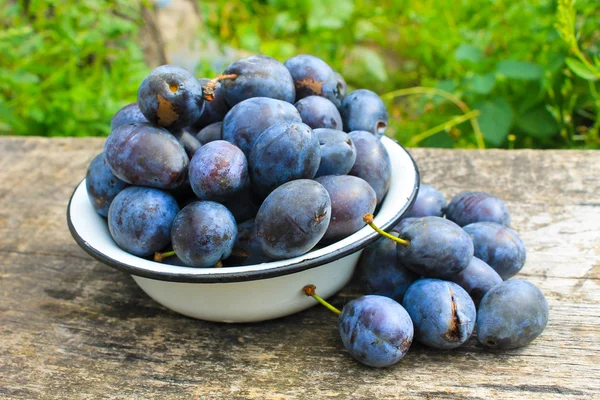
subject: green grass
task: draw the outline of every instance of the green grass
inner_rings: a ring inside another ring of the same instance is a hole
[[[324,59],[345,77],[352,89],[366,87],[379,93],[388,105],[391,121],[388,133],[407,146],[529,148],[600,148],[600,89],[600,6],[596,0],[460,0],[454,3],[443,0],[260,0],[197,0],[203,20],[197,32],[198,38],[215,41],[225,48],[269,55],[282,61],[296,54],[311,53]],[[85,0],[74,6],[58,1],[0,2],[0,134],[57,136],[108,135],[110,118],[120,107],[135,100],[138,85],[149,70],[138,44],[142,2]],[[223,72],[214,69],[215,60],[205,58],[195,73],[200,77]]]

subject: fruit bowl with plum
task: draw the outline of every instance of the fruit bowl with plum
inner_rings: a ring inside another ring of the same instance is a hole
[[[363,88],[347,94],[344,79],[319,58],[301,54],[282,63],[267,56],[253,56],[234,62],[215,79],[199,79],[184,69],[167,64],[154,69],[140,84],[137,101],[116,112],[103,151],[90,162],[85,179],[75,188],[66,213],[70,232],[79,246],[102,263],[128,273],[149,296],[166,307],[190,317],[221,322],[255,322],[293,314],[316,304],[301,289],[308,284],[315,284],[325,298],[338,292],[351,278],[363,249],[378,239],[379,234],[365,224],[364,215],[374,214],[374,222],[384,230],[393,228],[414,203],[419,187],[419,172],[414,160],[400,144],[384,135],[388,117],[384,104],[376,94]]]

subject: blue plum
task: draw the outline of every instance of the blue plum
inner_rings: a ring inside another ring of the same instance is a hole
[[[543,331],[548,323],[549,311],[547,301],[542,291],[530,282],[523,280],[508,280],[490,289],[482,299],[479,306],[477,319],[478,333],[478,341],[485,346],[497,349],[511,349],[527,345],[537,338]]]
[[[478,222],[463,227],[464,231],[471,236],[474,246],[474,255],[486,263],[491,267],[505,280],[517,274],[524,266],[526,259],[526,250],[525,246],[515,231],[503,225],[492,222]]]
[[[272,258],[266,255],[262,249],[260,241],[257,233],[254,219],[251,219],[237,225],[238,232],[237,239],[231,256],[225,261],[229,265],[253,265],[272,261]]]
[[[183,147],[174,136],[167,131],[157,126],[147,123],[129,123],[120,126],[111,133],[105,143],[105,153],[106,161],[114,175],[124,181],[133,185],[146,186],[164,189],[173,189],[183,184],[186,179],[189,159]]]
[[[358,176],[368,182],[376,192],[378,205],[382,202],[389,188],[391,181],[391,160],[383,144],[372,133],[365,131],[356,131],[348,133],[356,149],[356,159],[354,164],[348,175]]]
[[[355,280],[360,286],[365,294],[374,294],[389,297],[399,302],[401,302],[407,289],[419,276],[407,268],[398,260],[396,247],[397,243],[387,238],[382,237],[365,248],[360,256],[355,274]],[[389,233],[395,236],[399,234],[392,230]]]
[[[367,224],[363,221],[364,214],[373,214],[376,206],[376,196],[374,191],[370,185],[362,179],[354,176],[344,175],[329,175],[316,178],[315,181],[321,184],[327,191],[331,200],[331,218],[328,229],[323,237],[323,241],[328,242],[332,242],[340,240],[356,232]]]
[[[142,82],[138,90],[138,104],[141,111],[148,121],[174,131],[188,126],[196,121],[201,115],[204,105],[204,101],[202,97],[202,86],[195,76],[183,68],[171,65],[163,65],[154,69]]]
[[[339,88],[341,98],[342,98],[347,95],[348,86],[343,76],[338,72],[334,71],[338,84],[338,90]]]
[[[129,253],[139,256],[148,256],[165,248],[170,243],[170,234],[173,222],[180,209],[174,197],[165,191],[153,188],[132,186],[122,190],[114,199],[109,209],[108,218],[108,224],[110,235],[118,246]]]
[[[503,281],[499,274],[487,264],[474,256],[467,267],[449,280],[453,281],[464,289],[472,298],[477,308],[483,296],[493,287],[503,282]]]
[[[262,202],[253,194],[249,182],[244,188],[233,197],[227,200],[220,202],[229,209],[234,216],[238,224],[250,219],[254,219]]]
[[[409,287],[405,294],[402,304],[412,319],[415,331],[414,339],[429,347],[440,349],[450,349],[458,347],[469,339],[474,329],[476,318],[476,307],[466,291],[455,283],[436,279],[427,278],[418,280]]]
[[[196,133],[211,124],[222,121],[230,108],[225,99],[225,97],[221,88],[221,83],[217,81],[213,97],[211,101],[204,101],[204,107],[198,119],[190,125],[190,131]],[[203,78],[199,80],[201,86],[204,87],[209,82],[209,78]]]
[[[187,265],[194,267],[214,267],[222,260],[230,256],[237,237],[237,227],[234,217],[226,207],[218,203],[210,201],[196,201],[183,208],[174,219],[171,234],[172,245],[177,257]]]
[[[253,191],[259,196],[263,198],[276,188],[284,183],[297,179],[312,179],[318,170],[321,157],[319,140],[317,135],[305,123],[284,123],[276,124],[265,130],[256,141],[248,159],[250,178]]]
[[[104,151],[95,157],[89,165],[86,174],[86,186],[88,197],[96,212],[102,216],[107,217],[109,208],[111,203],[118,193],[130,185],[119,179],[113,174],[105,160]]]
[[[234,144],[242,150],[247,157],[249,157],[250,152],[260,134],[268,128],[275,124],[283,122],[302,122],[300,115],[296,109],[292,104],[279,100],[262,97],[254,97],[241,102],[232,108],[228,113],[223,121],[222,134],[222,138]]]
[[[399,231],[399,237],[409,241],[409,245],[398,244],[397,253],[401,262],[414,272],[422,276],[445,279],[454,276],[467,267],[471,261],[474,253],[473,243],[470,236],[454,223],[443,218],[430,216],[420,218],[402,227]]]
[[[352,140],[348,134],[338,130],[320,128],[322,129],[314,129],[314,133],[318,136],[321,147],[321,160],[315,177],[330,175],[345,175],[349,173],[355,163],[356,157],[356,149]]]
[[[222,140],[222,130],[223,122],[215,122],[201,129],[196,135],[196,139],[203,145],[210,142],[217,140]]]
[[[388,113],[384,103],[376,93],[366,89],[359,89],[345,96],[340,107],[340,111],[345,132],[358,131],[366,131],[370,132],[378,138],[384,135],[388,125]]]
[[[345,304],[338,318],[338,327],[343,344],[353,358],[366,365],[373,367],[388,367],[400,361],[408,351],[412,343],[414,332],[413,324],[406,310],[397,302],[387,297],[374,295],[364,295]]]
[[[335,73],[327,63],[320,58],[310,55],[297,55],[287,60],[284,64],[291,74],[295,86],[296,94],[296,101],[306,97],[314,95],[324,97],[330,100],[336,107],[340,106],[342,97],[341,90],[341,85]]]
[[[122,125],[126,123],[139,122],[148,122],[147,120],[141,112],[137,103],[132,103],[118,110],[113,117],[111,121],[110,127],[111,131]]]
[[[263,202],[257,214],[255,221],[258,236],[264,253],[275,259],[284,259],[299,256],[311,250],[321,239],[325,233],[329,224],[331,216],[331,201],[327,191],[322,185],[312,180],[299,179],[284,184],[275,189]]]
[[[187,131],[183,129],[176,132],[173,132],[173,134],[177,139],[184,149],[190,160],[195,153],[199,150],[202,145],[198,139]]]
[[[266,97],[281,100],[289,103],[293,103],[296,95],[293,81],[290,73],[285,66],[275,59],[264,55],[255,55],[237,61],[228,66],[224,73],[226,75],[233,74],[238,76],[234,79],[226,79],[221,82],[221,90],[228,104],[232,107],[246,99],[256,97]]]
[[[222,140],[218,140],[209,143],[201,147],[191,160],[189,168],[189,178],[191,186],[198,199],[205,200],[222,201],[233,198],[237,193],[241,192],[248,183],[248,165],[246,157],[242,151],[231,143]]]
[[[406,217],[416,217],[433,216],[442,217],[447,203],[443,194],[436,189],[429,185],[421,184],[419,190],[417,197],[411,209],[406,213]]]
[[[309,96],[299,100],[295,105],[304,123],[314,129],[321,128],[333,129],[343,131],[342,119],[336,106],[332,102],[325,98],[320,96]]]
[[[504,225],[510,226],[510,215],[506,206],[500,199],[488,193],[482,192],[462,192],[455,196],[448,205],[446,209],[446,217],[461,226],[465,226],[472,223],[481,222],[493,222]]]
[[[406,218],[402,218],[393,229],[394,230],[397,232],[401,231],[403,228],[411,224],[419,218],[416,217],[404,217]]]

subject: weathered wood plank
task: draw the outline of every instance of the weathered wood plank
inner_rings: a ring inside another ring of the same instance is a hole
[[[72,241],[65,223],[66,202],[93,157],[102,150],[103,139],[78,139],[0,138],[0,398],[52,399],[57,398],[138,398],[293,399],[297,398],[382,399],[392,398],[439,399],[600,399],[600,160],[598,151],[482,151],[412,149],[425,182],[435,185],[449,197],[465,189],[487,190],[505,199],[513,217],[513,225],[528,247],[528,261],[520,276],[538,284],[548,297],[551,313],[547,331],[528,347],[504,352],[491,352],[478,345],[475,339],[455,351],[437,351],[414,344],[405,359],[392,368],[377,370],[362,366],[349,358],[338,337],[334,315],[319,306],[292,316],[258,324],[225,325],[188,319],[167,310],[150,300],[127,275],[111,269],[91,259]],[[331,300],[340,307],[359,293],[352,284]]]

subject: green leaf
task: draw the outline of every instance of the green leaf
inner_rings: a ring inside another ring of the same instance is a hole
[[[450,79],[445,79],[447,80],[442,80],[438,82],[435,86],[435,88],[440,89],[447,92],[453,92],[458,86],[458,84],[454,81]]]
[[[483,52],[478,48],[472,45],[465,44],[461,44],[455,51],[454,56],[457,61],[469,61],[473,63],[477,63],[483,59]]]
[[[485,102],[480,109],[481,114],[479,115],[478,119],[482,133],[487,141],[494,146],[499,146],[503,143],[507,136],[513,120],[513,113],[510,106],[504,98],[496,98],[492,100]]]
[[[538,80],[542,78],[543,74],[542,68],[535,64],[529,62],[512,60],[504,60],[497,64],[496,71],[501,74],[510,79],[523,80]]]
[[[364,40],[370,37],[379,37],[376,35],[381,35],[381,32],[378,26],[370,20],[366,19],[360,19],[355,23],[354,36],[355,40],[358,41]]]
[[[350,58],[352,61],[352,68],[344,69],[344,75],[347,75],[355,77],[359,80],[364,80],[364,76],[360,76],[365,73],[366,73],[380,81],[383,82],[387,81],[388,77],[384,60],[377,52],[369,48],[361,46],[357,46],[350,52]]]
[[[496,81],[496,77],[494,73],[489,73],[484,75],[474,74],[470,82],[470,86],[472,91],[478,94],[483,94],[481,95],[489,94],[493,89],[495,85]]]
[[[579,60],[569,57],[565,61],[570,70],[579,77],[589,81],[594,81],[598,80],[598,76]]]
[[[451,137],[445,132],[440,132],[427,138],[420,142],[419,145],[421,147],[446,148],[452,148],[454,143]]]
[[[560,126],[559,124],[552,115],[542,104],[529,110],[518,118],[517,123],[518,127],[533,137],[538,138],[546,138],[556,135],[560,130]]]
[[[313,32],[322,29],[332,29],[332,30],[344,28],[345,23],[350,19],[354,10],[354,0],[343,1],[337,0],[310,0],[310,11],[307,20],[307,26],[309,31]]]

